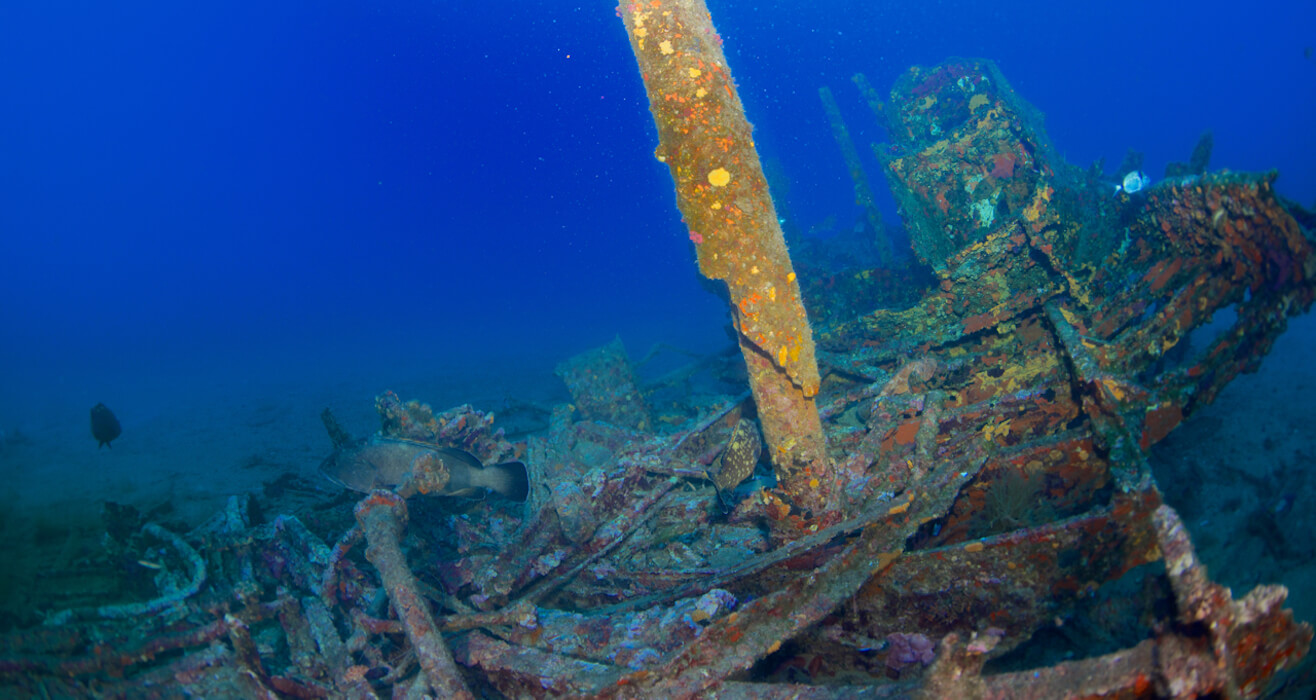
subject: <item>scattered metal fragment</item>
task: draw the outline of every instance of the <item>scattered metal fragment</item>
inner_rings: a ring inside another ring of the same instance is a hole
[[[183,601],[199,592],[206,580],[206,568],[204,562],[195,550],[179,536],[154,523],[148,523],[141,529],[145,533],[170,544],[188,566],[188,577],[184,585],[147,602],[107,605],[91,608],[62,610],[49,615],[44,623],[48,626],[58,626],[66,624],[75,619],[102,618],[126,618],[156,614],[178,605]],[[163,565],[155,564],[149,568],[163,570]],[[162,577],[169,573],[163,572]]]
[[[356,516],[368,544],[366,556],[379,572],[393,607],[402,623],[426,677],[426,682],[440,697],[457,698],[474,698],[460,677],[448,647],[438,632],[424,599],[417,589],[415,579],[401,551],[399,538],[406,523],[407,511],[404,500],[392,492],[376,490],[360,502],[356,509]]]
[[[616,425],[638,430],[650,430],[654,426],[651,413],[641,394],[638,381],[619,337],[606,345],[577,355],[558,365],[556,373],[568,387],[576,407],[585,418],[606,421]]]

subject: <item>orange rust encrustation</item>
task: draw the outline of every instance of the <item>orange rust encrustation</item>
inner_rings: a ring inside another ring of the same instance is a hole
[[[677,202],[696,250],[701,273],[727,283],[740,345],[773,466],[782,487],[796,505],[816,513],[824,509],[831,491],[823,431],[814,400],[820,384],[813,338],[784,239],[747,120],[704,0],[652,0],[620,3],[618,11],[623,20],[644,81],[660,142],[655,155],[668,166],[676,187]]]

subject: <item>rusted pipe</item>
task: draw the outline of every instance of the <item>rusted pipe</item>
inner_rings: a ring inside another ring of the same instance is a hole
[[[359,502],[355,511],[356,518],[368,542],[366,557],[379,572],[395,611],[412,645],[429,684],[440,698],[473,698],[460,676],[450,651],[441,636],[424,600],[418,591],[416,579],[407,565],[400,547],[400,533],[407,520],[406,501],[391,491],[375,490]]]
[[[644,81],[660,142],[655,155],[667,164],[676,187],[677,204],[687,224],[703,275],[727,283],[738,340],[770,454],[780,485],[798,507],[818,513],[826,509],[832,489],[823,431],[814,399],[820,384],[813,338],[784,239],[744,111],[704,0],[653,0],[644,3],[624,1],[618,6]]]

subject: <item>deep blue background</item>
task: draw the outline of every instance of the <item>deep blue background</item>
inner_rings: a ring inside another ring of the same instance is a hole
[[[552,363],[621,333],[635,355],[659,339],[706,350],[723,340],[721,304],[700,288],[665,168],[652,159],[655,134],[620,21],[611,2],[445,1],[200,3],[4,0],[0,19],[0,429],[20,424],[42,410],[86,407],[128,392],[186,392],[189,385],[273,376],[314,381],[345,373],[379,373],[382,390],[397,372],[457,372],[485,360]],[[1281,171],[1279,191],[1309,206],[1316,200],[1316,4],[1305,2],[782,2],[712,1],[711,7],[765,157],[780,160],[792,181],[791,206],[805,230],[835,216],[843,227],[855,219],[850,183],[819,106],[816,88],[831,85],[860,144],[880,139],[848,77],[861,70],[884,95],[904,69],[958,55],[993,57],[1019,93],[1045,112],[1052,143],[1076,165],[1104,156],[1112,169],[1129,146],[1144,150],[1151,175],[1186,157],[1203,129],[1215,130],[1214,168]]]

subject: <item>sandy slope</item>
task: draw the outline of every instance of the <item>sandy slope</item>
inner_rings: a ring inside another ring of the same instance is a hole
[[[1213,578],[1232,587],[1238,597],[1258,583],[1282,583],[1290,588],[1290,603],[1301,620],[1316,621],[1316,473],[1316,399],[1316,364],[1312,358],[1316,342],[1316,315],[1295,318],[1256,374],[1239,377],[1222,392],[1215,403],[1202,409],[1154,450],[1152,462],[1156,478],[1171,505],[1179,509]]]

